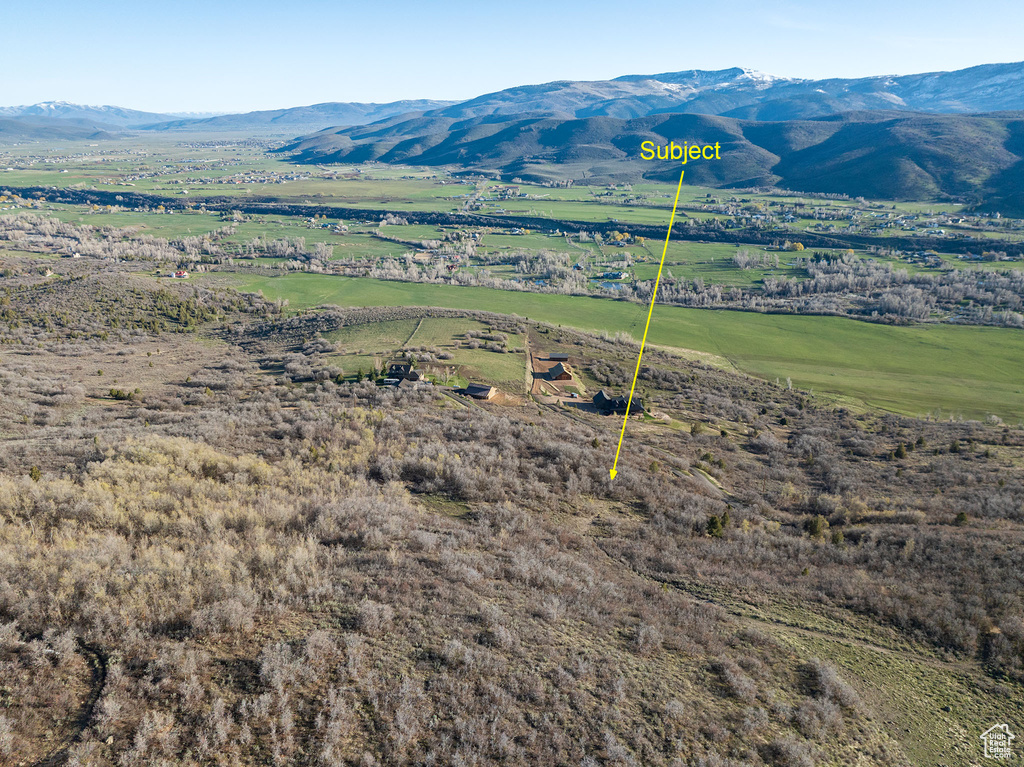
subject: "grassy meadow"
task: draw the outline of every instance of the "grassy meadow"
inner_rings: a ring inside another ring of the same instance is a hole
[[[488,332],[491,328],[486,323],[460,318],[424,318],[386,321],[360,325],[347,326],[325,334],[325,338],[335,345],[336,351],[326,356],[331,364],[341,368],[347,377],[359,371],[367,372],[377,365],[384,365],[404,349],[422,347],[441,350],[450,354],[451,358],[440,363],[420,365],[421,370],[436,377],[446,370],[453,372],[449,383],[463,385],[469,381],[486,381],[496,384],[505,392],[524,394],[526,362],[523,352],[525,344],[522,336],[506,333],[508,352],[498,352],[482,348],[470,349],[464,344],[470,331]]]

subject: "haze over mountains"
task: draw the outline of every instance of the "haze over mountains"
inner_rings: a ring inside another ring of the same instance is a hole
[[[0,116],[0,140],[28,141],[57,140],[115,139],[119,137],[92,122],[84,120],[23,117],[9,118]]]
[[[113,106],[88,106],[59,101],[12,107],[0,107],[0,138],[86,138],[88,133],[129,131],[156,132],[237,132],[265,135],[292,136],[338,125],[361,125],[404,113],[430,110],[448,106],[456,102],[424,99],[383,103],[347,103],[333,102],[293,108],[236,114],[209,115],[152,113]]]
[[[77,121],[80,126],[91,125],[94,130],[115,131],[120,130],[166,132],[238,132],[262,135],[292,136],[338,125],[363,125],[399,114],[443,108],[456,102],[424,99],[382,103],[352,103],[332,102],[284,109],[259,111],[239,114],[203,115],[180,115],[145,112],[113,106],[89,106],[58,102],[45,102],[28,106],[0,107],[0,118],[26,123],[20,130],[23,135],[30,136],[32,126],[43,128],[59,128],[64,121]],[[49,137],[44,129],[39,138]],[[9,135],[1,127],[0,135]]]
[[[174,130],[197,131],[269,131],[298,132],[321,129],[333,125],[362,125],[405,113],[432,110],[448,106],[456,102],[422,99],[383,103],[348,103],[334,102],[284,109],[259,111],[241,114],[221,115],[199,120],[189,119],[172,121],[146,126],[150,130],[170,131]]]

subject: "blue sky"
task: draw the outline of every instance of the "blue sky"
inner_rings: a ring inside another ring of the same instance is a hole
[[[117,105],[154,111],[234,111],[275,108],[329,101],[389,101],[406,98],[466,98],[511,86],[562,79],[604,79],[626,74],[744,66],[783,76],[817,78],[913,73],[1024,59],[1024,2],[879,1],[703,2],[649,0],[573,2],[524,0],[502,3],[474,0],[368,3],[173,0],[165,3],[106,1],[95,3],[58,1],[45,3],[4,3],[0,18],[4,33],[0,106],[51,100]]]

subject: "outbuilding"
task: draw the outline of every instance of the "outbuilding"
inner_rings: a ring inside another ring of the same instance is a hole
[[[568,367],[560,361],[548,370],[548,376],[550,380],[572,380],[572,374]]]
[[[472,398],[484,400],[490,400],[496,395],[497,391],[494,387],[484,384],[476,384],[470,383],[465,389],[465,393]]]

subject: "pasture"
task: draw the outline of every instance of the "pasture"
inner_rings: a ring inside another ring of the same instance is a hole
[[[474,331],[487,332],[491,329],[486,323],[462,318],[424,318],[379,322],[344,327],[326,334],[325,338],[335,345],[336,351],[327,356],[331,364],[340,367],[348,377],[359,371],[367,372],[399,356],[402,350],[423,348],[437,350],[451,355],[450,359],[418,365],[430,375],[440,376],[446,370],[454,374],[447,383],[462,384],[471,380],[484,380],[494,383],[506,392],[523,393],[526,365],[523,353],[524,341],[521,336],[506,333],[508,353],[480,348],[468,348],[468,333]]]
[[[1020,375],[1020,359],[1024,358],[1024,332],[1010,329],[944,325],[886,326],[841,318],[763,314],[657,306],[648,341],[659,346],[709,353],[727,359],[737,370],[771,380],[791,378],[795,387],[827,395],[855,407],[871,406],[912,415],[977,418],[993,415],[1016,422],[1024,418],[1024,383]],[[590,331],[627,332],[639,339],[647,310],[639,304],[598,298],[500,291],[485,288],[393,282],[298,273],[275,277],[234,274],[202,275],[202,280],[248,291],[261,291],[269,299],[286,298],[292,311],[327,304],[345,307],[388,306],[432,306],[493,311]]]

